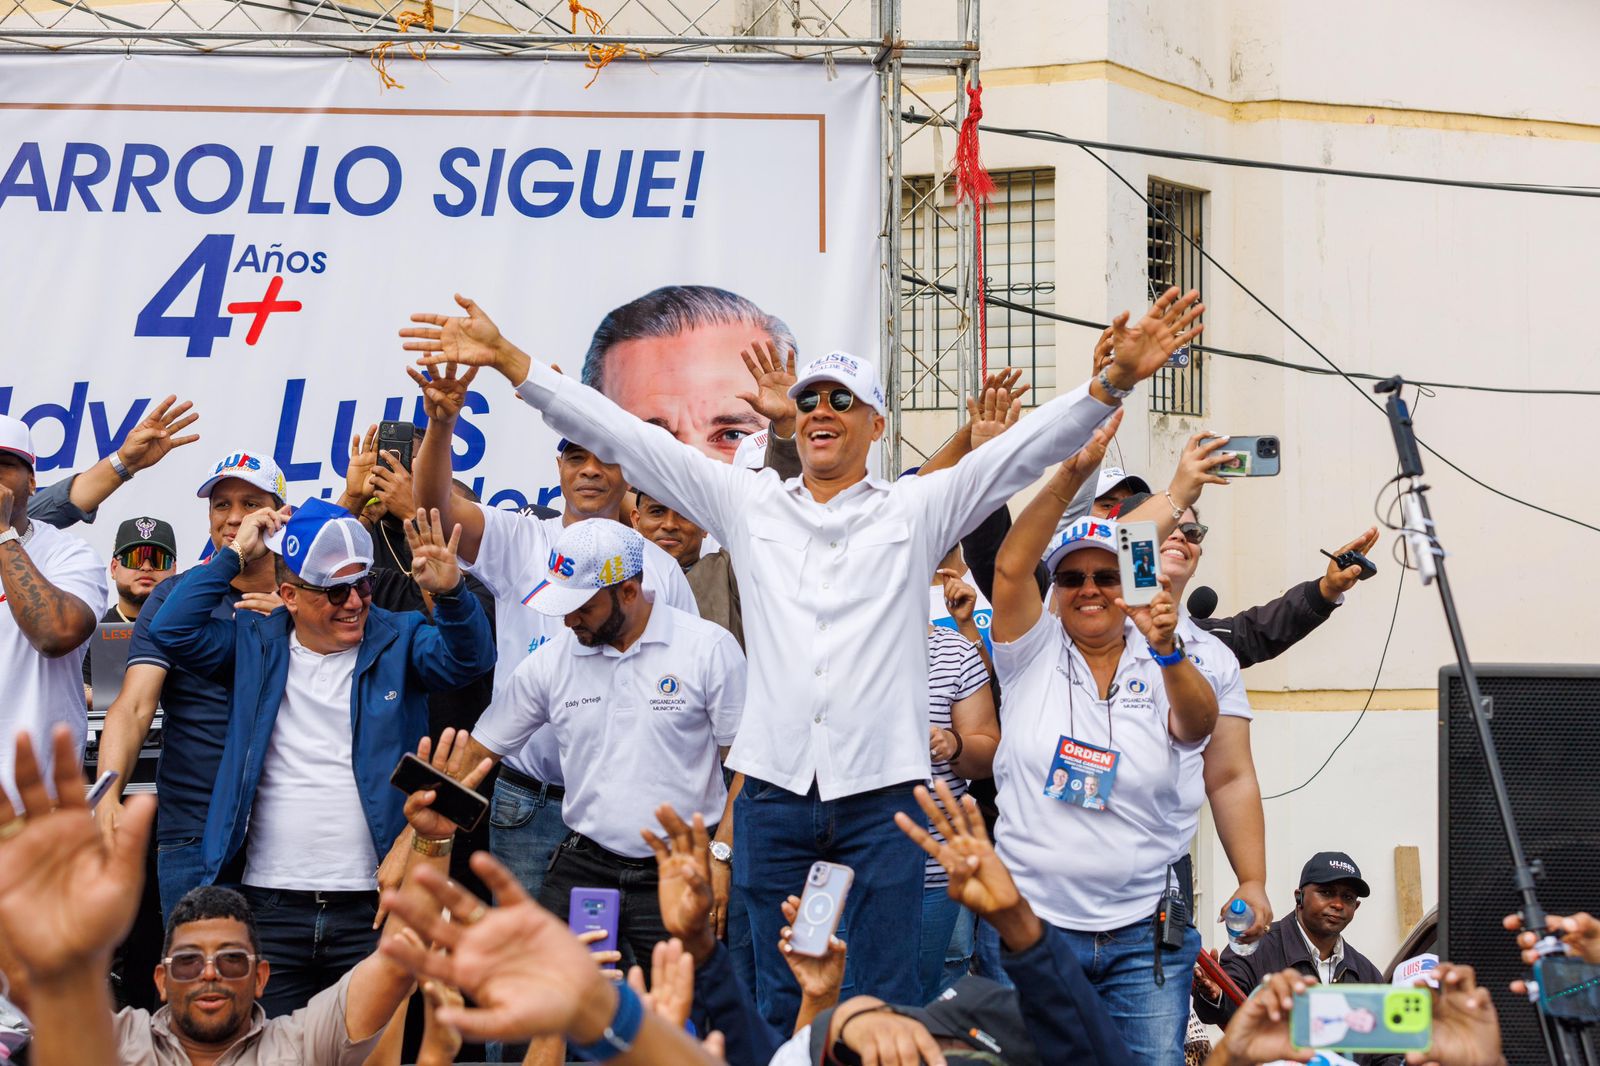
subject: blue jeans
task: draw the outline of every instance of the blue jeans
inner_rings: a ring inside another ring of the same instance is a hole
[[[824,860],[849,866],[855,871],[837,935],[850,946],[840,1000],[865,993],[895,1004],[919,1004],[918,956],[921,936],[924,853],[895,827],[892,815],[902,811],[919,824],[923,816],[913,799],[911,782],[824,802],[814,787],[803,797],[749,776],[735,805],[733,892],[745,905],[755,955],[757,1004],[763,1015],[781,1032],[791,1032],[799,1005],[798,988],[777,946],[784,920],[779,906],[788,895],[802,893],[811,865]]]
[[[1182,1066],[1193,968],[1200,948],[1200,934],[1192,925],[1186,932],[1182,950],[1161,952],[1165,983],[1158,987],[1154,979],[1153,961],[1155,948],[1150,918],[1113,931],[1101,933],[1061,930],[1133,1054],[1133,1061],[1152,1066]]]
[[[959,917],[963,912],[961,905],[949,897],[946,885],[925,887],[922,909],[922,931],[920,943],[919,976],[921,988],[920,997],[914,1005],[919,1006],[927,1004],[937,997],[943,983],[946,959]]]
[[[490,814],[490,849],[493,855],[511,870],[533,898],[538,899],[553,856],[569,831],[562,820],[561,800],[563,793],[559,786],[546,785],[535,790],[508,779],[507,769],[503,766],[492,795]]]
[[[169,918],[176,905],[186,893],[204,883],[204,867],[201,838],[199,836],[158,842],[156,864],[159,895],[163,924]]]
[[[1004,969],[1002,958],[1002,947],[997,930],[985,920],[978,919],[975,926],[973,952],[973,972],[995,982],[1006,988],[1013,988],[1014,984]]]
[[[975,936],[976,914],[962,906],[958,911],[952,935],[947,945],[944,961],[943,974],[939,987],[940,994],[949,989],[963,977],[971,973],[975,947]]]
[[[268,985],[258,1000],[269,1018],[285,1015],[303,1007],[315,994],[331,986],[376,949],[380,933],[373,926],[378,904],[378,892],[316,892],[243,886],[239,888],[254,912],[262,957],[272,965]]]

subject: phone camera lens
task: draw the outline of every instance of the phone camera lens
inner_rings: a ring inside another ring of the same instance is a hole
[[[1277,457],[1279,453],[1279,440],[1274,437],[1262,437],[1257,443],[1256,451],[1258,456],[1265,459]]]
[[[813,866],[810,872],[809,881],[812,885],[820,886],[826,882],[826,870],[819,864]]]
[[[1397,1013],[1392,1016],[1392,1024],[1399,1026],[1403,1021],[1403,1015]]]

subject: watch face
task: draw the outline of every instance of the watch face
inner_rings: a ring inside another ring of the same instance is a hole
[[[731,860],[732,852],[731,846],[722,842],[713,842],[710,847],[710,851],[713,858],[722,862],[728,862]]]

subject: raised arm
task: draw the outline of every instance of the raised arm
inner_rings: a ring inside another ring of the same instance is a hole
[[[644,422],[589,387],[567,379],[547,365],[532,359],[501,335],[497,327],[473,301],[458,294],[456,301],[468,314],[464,317],[414,313],[411,320],[425,325],[402,330],[406,350],[427,353],[417,360],[421,367],[450,365],[491,366],[513,384],[521,398],[542,413],[547,426],[589,448],[605,461],[620,463],[628,480],[709,531],[722,543],[733,543],[731,521],[740,509],[739,489],[753,483],[747,472],[737,471],[676,440],[666,429]]]
[[[421,389],[428,424],[422,443],[414,450],[412,470],[413,490],[418,508],[438,510],[446,528],[462,527],[458,549],[461,558],[470,564],[477,560],[486,521],[477,506],[457,499],[452,491],[452,442],[455,425],[466,400],[469,386],[477,374],[477,367],[471,367],[461,374],[453,363],[434,368],[430,376],[408,367],[407,372]]]
[[[977,396],[966,399],[970,418],[948,441],[922,464],[918,472],[923,475],[952,467],[969,453],[1014,424],[1021,412],[1020,404],[1013,404],[1031,389],[1031,385],[1019,385],[1022,371],[1010,368],[989,374]],[[1009,398],[996,411],[995,398],[1003,393]]]
[[[991,639],[997,643],[1012,643],[1027,633],[1037,621],[1043,609],[1043,596],[1035,577],[1036,568],[1077,488],[1097,470],[1109,443],[1123,420],[1120,410],[1094,432],[1087,444],[1060,466],[1050,481],[1028,504],[1012,526],[995,558],[992,607]]]
[[[495,647],[489,621],[477,598],[468,589],[457,560],[462,528],[456,525],[447,540],[440,512],[418,510],[414,518],[403,523],[412,558],[412,577],[418,587],[432,598],[435,625],[418,627],[411,648],[411,668],[432,692],[457,688],[481,677],[495,667]]]
[[[53,659],[67,655],[84,643],[95,630],[96,616],[90,605],[77,595],[58,586],[44,577],[21,539],[15,537],[0,545],[0,590],[9,601],[9,610],[24,638],[42,656]],[[10,490],[0,485],[0,532],[11,529],[13,500]]]
[[[179,435],[181,431],[198,419],[189,401],[178,403],[175,395],[169,395],[141,422],[128,435],[121,446],[109,456],[73,478],[69,491],[71,503],[82,512],[93,512],[119,488],[141,470],[153,466],[174,449],[199,440],[198,433]],[[116,469],[119,464],[126,476]]]

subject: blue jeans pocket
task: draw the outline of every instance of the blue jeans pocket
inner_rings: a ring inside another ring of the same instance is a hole
[[[534,797],[526,791],[503,782],[498,782],[493,793],[489,818],[492,826],[502,829],[515,829],[526,825],[535,815],[538,805]]]
[[[178,851],[182,849],[194,846],[200,843],[200,837],[191,837],[165,842],[158,842],[157,847],[158,854],[166,854]]]

